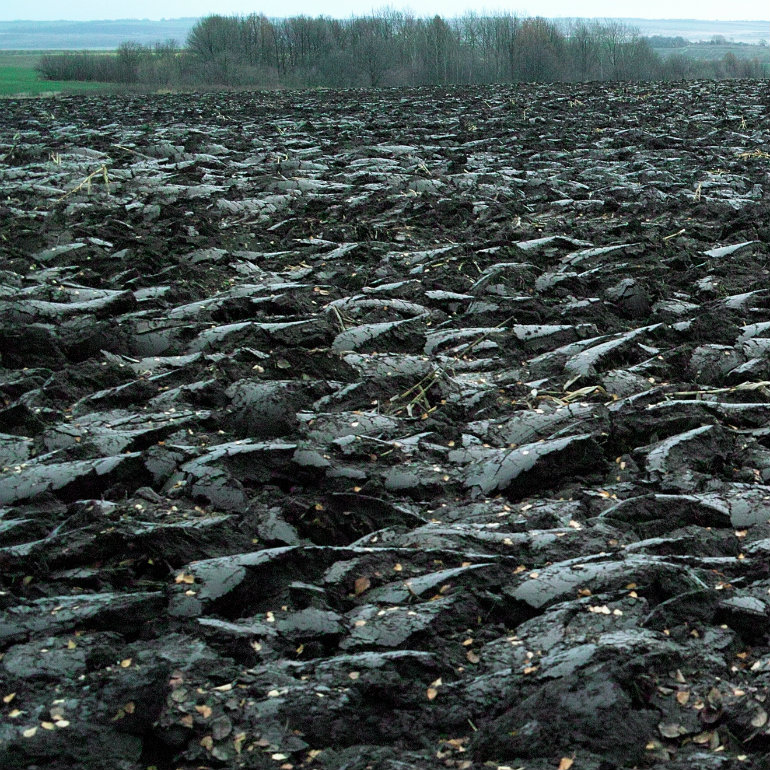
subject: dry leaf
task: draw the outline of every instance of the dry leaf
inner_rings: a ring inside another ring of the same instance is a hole
[[[190,574],[180,573],[175,577],[175,583],[180,584],[193,584],[195,580],[194,576]]]
[[[200,705],[196,706],[195,705],[195,709],[204,719],[208,719],[212,713],[212,709],[207,705]]]
[[[678,703],[683,706],[687,704],[689,700],[690,696],[690,692],[685,690],[677,692],[675,697]]]
[[[431,701],[435,699],[438,693],[438,689],[443,683],[440,677],[433,681],[427,690],[426,694],[427,698]]]
[[[688,731],[683,726],[677,723],[669,723],[661,722],[658,726],[658,730],[663,737],[671,739],[677,738],[686,733]]]
[[[471,663],[475,664],[479,663],[480,659],[479,655],[472,650],[469,650],[466,655],[467,660]]]
[[[127,658],[122,660],[121,659],[120,666],[122,668],[126,668],[130,667],[132,663],[132,659],[131,658]]]
[[[760,728],[764,726],[768,721],[768,717],[767,713],[763,708],[759,707],[751,720],[751,725],[756,728]]]
[[[558,770],[570,770],[574,763],[574,759],[567,757],[562,757],[558,766]]]
[[[355,580],[354,587],[354,592],[356,596],[360,595],[364,592],[370,587],[371,583],[370,579],[367,577],[360,577]]]
[[[707,701],[710,706],[716,709],[720,708],[722,703],[722,695],[720,691],[717,687],[712,687],[709,691],[707,695]]]
[[[212,750],[214,744],[212,736],[204,736],[200,741],[200,745],[208,751]]]

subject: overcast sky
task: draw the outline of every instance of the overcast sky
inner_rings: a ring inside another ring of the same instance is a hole
[[[48,20],[65,19],[74,20],[140,18],[157,19],[202,16],[217,13],[226,14],[260,12],[272,17],[298,15],[323,15],[342,18],[388,5],[399,10],[407,9],[419,16],[439,13],[444,16],[459,15],[470,9],[478,11],[506,10],[522,15],[558,16],[757,20],[770,18],[767,0],[639,0],[535,0],[511,4],[466,0],[415,0],[389,3],[373,1],[371,5],[359,0],[264,0],[260,3],[246,0],[74,0],[64,3],[59,0],[0,0],[0,20]]]

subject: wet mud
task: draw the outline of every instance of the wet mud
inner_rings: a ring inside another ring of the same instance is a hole
[[[770,762],[770,205],[770,91],[758,81],[670,85],[579,85],[331,92],[87,97],[3,102],[0,148],[0,765],[11,769],[253,768],[347,770],[447,767],[606,770],[617,768],[766,768]]]

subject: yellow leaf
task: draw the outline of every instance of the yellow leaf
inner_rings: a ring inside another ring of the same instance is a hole
[[[211,735],[205,736],[200,740],[200,745],[208,751],[211,751],[213,747],[213,739]]]
[[[480,659],[479,655],[472,650],[469,650],[466,655],[467,660],[471,663],[475,664],[479,663]]]
[[[120,667],[122,668],[126,668],[130,667],[132,663],[132,659],[130,658],[125,658],[127,659],[123,659],[120,663]]]
[[[180,584],[182,583],[187,584],[193,584],[195,579],[193,575],[189,574],[181,573],[175,577],[175,583]]]
[[[211,716],[212,710],[208,705],[198,705],[200,706],[195,706],[195,710],[205,719],[207,719]]]
[[[54,723],[47,721],[43,721],[40,726],[47,730],[52,730],[56,729]]]
[[[3,703],[7,704],[13,701],[16,695],[16,693],[15,692],[7,695],[3,697]]]
[[[574,763],[574,758],[562,757],[558,766],[558,770],[570,770]]]
[[[675,697],[678,703],[683,706],[687,704],[689,700],[690,696],[690,692],[685,690],[677,692]]]
[[[431,687],[427,689],[426,695],[428,700],[430,701],[434,700],[437,696],[439,691],[435,688]]]
[[[30,738],[34,736],[36,733],[38,728],[36,727],[25,729],[22,734],[24,738]]]
[[[67,648],[71,650],[76,648],[78,646],[77,645],[73,640],[69,640],[67,646]]]

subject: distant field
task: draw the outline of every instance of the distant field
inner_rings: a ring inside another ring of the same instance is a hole
[[[746,58],[750,59],[757,58],[766,61],[770,60],[770,48],[757,45],[744,45],[729,42],[723,45],[701,44],[694,44],[680,48],[654,48],[653,50],[664,58],[673,55],[679,55],[698,60],[719,60],[729,53],[734,54],[739,59]]]
[[[0,96],[31,95],[66,92],[83,92],[115,89],[114,84],[91,82],[71,82],[42,80],[35,69],[40,57],[47,51],[0,51]]]

